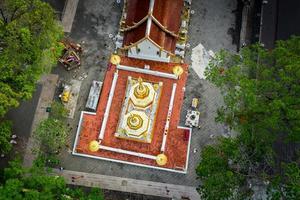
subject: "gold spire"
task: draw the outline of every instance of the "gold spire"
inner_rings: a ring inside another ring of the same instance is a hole
[[[149,94],[149,89],[148,87],[144,85],[143,80],[140,76],[138,79],[138,84],[135,89],[134,92],[134,94],[137,98],[142,99],[148,96]]]
[[[128,127],[129,127],[134,130],[136,130],[142,127],[143,123],[143,119],[141,118],[142,117],[136,114],[133,114],[131,113],[128,118],[127,121],[127,123]]]
[[[143,80],[140,76],[138,79],[139,86],[139,90],[142,90],[140,91],[144,90],[145,86],[144,88],[143,81]]]

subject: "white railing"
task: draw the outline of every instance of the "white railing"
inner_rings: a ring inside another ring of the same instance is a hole
[[[177,77],[176,75],[163,72],[155,71],[148,69],[144,69],[135,67],[131,67],[122,65],[117,65],[117,69],[129,71],[138,73],[142,73],[151,75],[160,77],[174,79],[178,79],[178,75]]]
[[[114,74],[114,76],[111,88],[109,95],[108,101],[106,107],[103,120],[98,139],[102,140],[104,137],[104,135],[105,131],[108,118],[109,114],[112,101],[116,85],[118,77],[118,72],[117,70]]]
[[[168,110],[167,119],[164,130],[163,141],[162,140],[161,152],[164,152],[165,150],[167,137],[169,129],[170,120],[173,108],[175,95],[176,91],[177,85],[175,82],[173,85],[171,97]]]
[[[114,152],[119,153],[135,156],[149,159],[156,160],[156,156],[140,153],[126,150],[116,148],[100,145],[100,149],[101,149]]]

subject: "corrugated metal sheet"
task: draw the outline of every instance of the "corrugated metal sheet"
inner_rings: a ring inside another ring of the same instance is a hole
[[[101,90],[102,86],[103,83],[99,81],[95,81],[95,79],[92,83],[89,94],[88,99],[86,104],[86,108],[90,110],[96,111]]]

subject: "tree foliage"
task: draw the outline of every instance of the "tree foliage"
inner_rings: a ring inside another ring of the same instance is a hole
[[[226,51],[222,51],[215,56],[211,61],[205,73],[208,80],[220,88],[224,98],[224,106],[218,109],[217,121],[222,122],[226,124],[239,133],[238,137],[228,140],[222,140],[216,145],[206,147],[203,151],[203,158],[197,169],[197,173],[203,180],[200,190],[208,200],[212,197],[216,197],[215,199],[228,199],[234,187],[238,189],[235,191],[245,191],[250,196],[249,187],[245,187],[248,179],[257,179],[271,182],[270,186],[277,185],[277,190],[273,188],[274,194],[279,195],[279,199],[289,197],[286,187],[292,185],[293,194],[299,194],[299,183],[295,179],[287,178],[291,172],[290,167],[284,169],[285,173],[280,173],[282,166],[275,163],[287,162],[286,166],[292,166],[295,173],[299,171],[299,164],[289,165],[294,160],[283,160],[287,158],[281,158],[274,149],[275,141],[277,145],[288,143],[292,144],[300,142],[300,37],[293,37],[287,41],[278,41],[275,49],[271,51],[265,49],[258,44],[247,47],[242,49],[239,54],[233,54]],[[215,165],[222,165],[221,169],[213,170]],[[230,184],[226,185],[222,180],[229,179]],[[233,177],[228,177],[228,170]],[[214,160],[220,162],[214,164]],[[203,169],[211,169],[209,172]],[[212,196],[213,193],[219,196]],[[231,144],[229,149],[227,144]],[[214,185],[218,187],[211,187]]]
[[[69,112],[61,102],[55,101],[51,104],[51,109],[50,116],[51,118],[63,121],[67,118]]]
[[[68,135],[68,131],[63,121],[60,121],[56,119],[52,118],[48,118],[40,123],[37,128],[35,132],[35,136],[41,143],[42,152],[43,151],[50,154],[55,152],[59,150],[66,142],[66,140]]]
[[[282,176],[279,176],[275,177],[271,184],[268,188],[268,199],[273,200],[279,200],[283,198],[281,197],[285,197],[287,199],[299,199],[300,197],[300,172],[299,163],[293,162],[287,164],[283,164],[283,172]]]
[[[35,88],[35,84],[42,74],[50,71],[52,66],[57,62],[57,59],[62,49],[62,45],[58,42],[61,38],[63,33],[61,28],[56,21],[54,13],[51,7],[46,3],[39,0],[4,0],[0,2],[0,118],[6,113],[9,108],[18,106],[20,100],[30,98]]]
[[[29,169],[23,168],[19,159],[14,161],[10,162],[10,167],[4,170],[4,179],[3,184],[0,185],[0,200],[43,200],[51,200],[55,199],[60,200],[78,199],[83,200],[103,200],[104,198],[102,192],[98,189],[92,189],[88,194],[84,193],[81,189],[77,188],[69,188],[62,177],[50,175],[41,167],[34,166],[33,168]]]
[[[214,146],[207,146],[202,152],[202,156],[201,165],[198,166],[196,170],[197,174],[203,183],[199,189],[199,193],[201,194],[201,198],[210,200],[221,199],[234,199],[243,192],[239,190],[239,185],[243,184],[245,178],[236,171],[232,170],[233,160],[236,156],[236,152],[231,150],[237,150],[236,141],[229,139],[222,139],[220,142],[224,145]]]
[[[5,154],[9,152],[11,150],[12,146],[12,144],[10,142],[12,126],[12,123],[9,121],[0,121],[0,152],[1,154]]]

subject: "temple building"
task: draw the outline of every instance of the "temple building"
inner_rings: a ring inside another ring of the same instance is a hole
[[[117,131],[115,134],[116,137],[142,142],[151,143],[157,110],[159,104],[162,87],[162,82],[157,83],[145,82],[139,76],[138,80],[134,80],[130,75],[128,78],[126,90],[122,108],[120,115],[119,120]]]
[[[124,11],[120,25],[121,25],[120,32],[118,36],[119,41],[117,41],[116,46],[125,53],[128,57],[165,62],[170,62],[176,55],[183,58],[187,32],[187,27],[188,13],[185,8],[183,0],[126,0],[125,2]]]
[[[111,57],[104,80],[100,97],[96,112],[90,112],[82,111],[73,148],[73,155],[128,164],[180,173],[186,173],[188,168],[191,134],[191,128],[179,126],[181,109],[184,97],[185,88],[188,72],[188,65],[183,62],[188,22],[190,10],[190,1],[178,0],[126,0],[120,25],[119,33],[116,38],[116,52]]]

